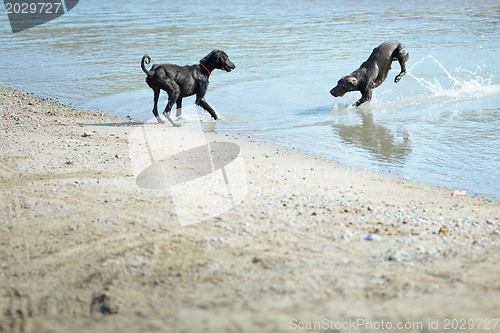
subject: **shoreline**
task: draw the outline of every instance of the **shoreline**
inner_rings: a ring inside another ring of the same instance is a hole
[[[0,187],[0,280],[0,331],[61,332],[72,330],[80,332],[197,331],[290,332],[293,318],[305,322],[319,321],[325,318],[341,321],[357,318],[371,320],[428,322],[456,318],[496,318],[500,292],[498,256],[500,248],[500,204],[497,200],[473,196],[453,196],[452,189],[419,183],[392,175],[358,169],[295,150],[277,147],[238,136],[209,132],[204,134],[207,141],[232,143],[226,147],[238,147],[238,169],[225,167],[225,179],[231,188],[233,174],[246,177],[246,188],[231,197],[232,206],[226,209],[220,195],[210,195],[208,200],[198,200],[195,191],[186,194],[187,206],[200,208],[206,203],[214,217],[185,226],[179,223],[180,210],[174,194],[137,187],[134,166],[142,160],[131,155],[135,131],[142,123],[97,112],[81,111],[55,101],[0,86]],[[146,128],[160,131],[170,139],[192,137],[190,129],[146,124]],[[179,171],[189,172],[188,164]]]
[[[258,142],[270,146],[270,149],[277,148],[275,149],[295,150],[309,156],[336,163],[347,168],[351,168],[363,172],[377,173],[391,177],[394,177],[410,181],[415,183],[449,189],[450,191],[459,193],[461,196],[464,192],[467,196],[478,197],[493,201],[500,202],[500,197],[496,195],[490,194],[480,193],[475,190],[467,188],[458,184],[450,185],[442,184],[438,184],[428,181],[417,179],[410,175],[407,176],[392,172],[391,170],[372,170],[340,161],[312,152],[303,150],[299,148],[284,146],[268,140],[257,139]],[[2,82],[0,86],[20,93],[34,96],[49,101],[55,102],[75,110],[79,107],[71,104],[73,103],[66,102],[62,99],[49,97],[51,95],[40,94],[11,86],[10,82]],[[124,124],[131,123],[135,125],[146,124],[150,122],[132,118],[124,113],[120,114],[109,113],[101,110],[82,109],[86,112],[97,113],[123,120]],[[232,133],[220,132],[210,129],[208,133],[212,133],[223,136],[225,135],[234,136],[242,138],[249,138],[252,142],[256,140],[252,135],[245,133]],[[191,104],[186,107],[191,107]]]

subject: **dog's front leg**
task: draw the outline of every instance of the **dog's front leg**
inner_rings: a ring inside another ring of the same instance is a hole
[[[366,89],[361,91],[362,95],[362,96],[355,104],[356,107],[359,106],[364,103],[371,100],[372,96],[372,90]]]
[[[206,110],[206,111],[210,113],[210,114],[214,120],[217,120],[218,118],[215,112],[206,101],[202,98],[197,98],[196,104],[200,106]]]
[[[394,82],[397,83],[399,82],[402,77],[406,74],[405,60],[401,58],[398,58],[398,60],[400,64],[401,68],[401,72],[396,76]]]
[[[398,53],[397,58],[399,63],[401,67],[401,71],[400,72],[395,78],[395,83],[398,83],[402,77],[406,74],[406,70],[405,63],[409,58],[409,53],[406,48],[402,45],[401,44],[398,48]]]

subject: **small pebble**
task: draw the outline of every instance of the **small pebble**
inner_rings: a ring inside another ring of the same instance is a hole
[[[344,231],[341,235],[340,238],[344,240],[351,240],[353,236],[352,232],[348,230]]]
[[[366,236],[362,239],[364,240],[371,241],[381,241],[382,239],[382,237],[376,234],[370,234]]]

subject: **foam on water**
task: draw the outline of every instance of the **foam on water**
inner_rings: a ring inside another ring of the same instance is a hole
[[[481,66],[478,66],[475,71],[469,71],[459,68],[463,77],[459,77],[453,75],[435,58],[431,55],[428,55],[417,62],[407,71],[407,75],[413,78],[422,86],[428,89],[434,97],[445,97],[452,98],[454,101],[500,94],[500,85],[496,85],[492,84],[492,77],[490,73],[489,77],[481,77],[479,73]],[[434,77],[433,80],[418,77],[412,73],[416,66],[422,64],[428,60],[432,60],[446,76],[448,80],[446,83],[441,81]]]

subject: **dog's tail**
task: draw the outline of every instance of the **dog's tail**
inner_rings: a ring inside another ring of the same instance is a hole
[[[153,72],[150,71],[146,69],[145,64],[149,64],[151,60],[151,59],[148,55],[144,55],[142,58],[141,63],[141,67],[144,72],[149,76],[152,76]]]

